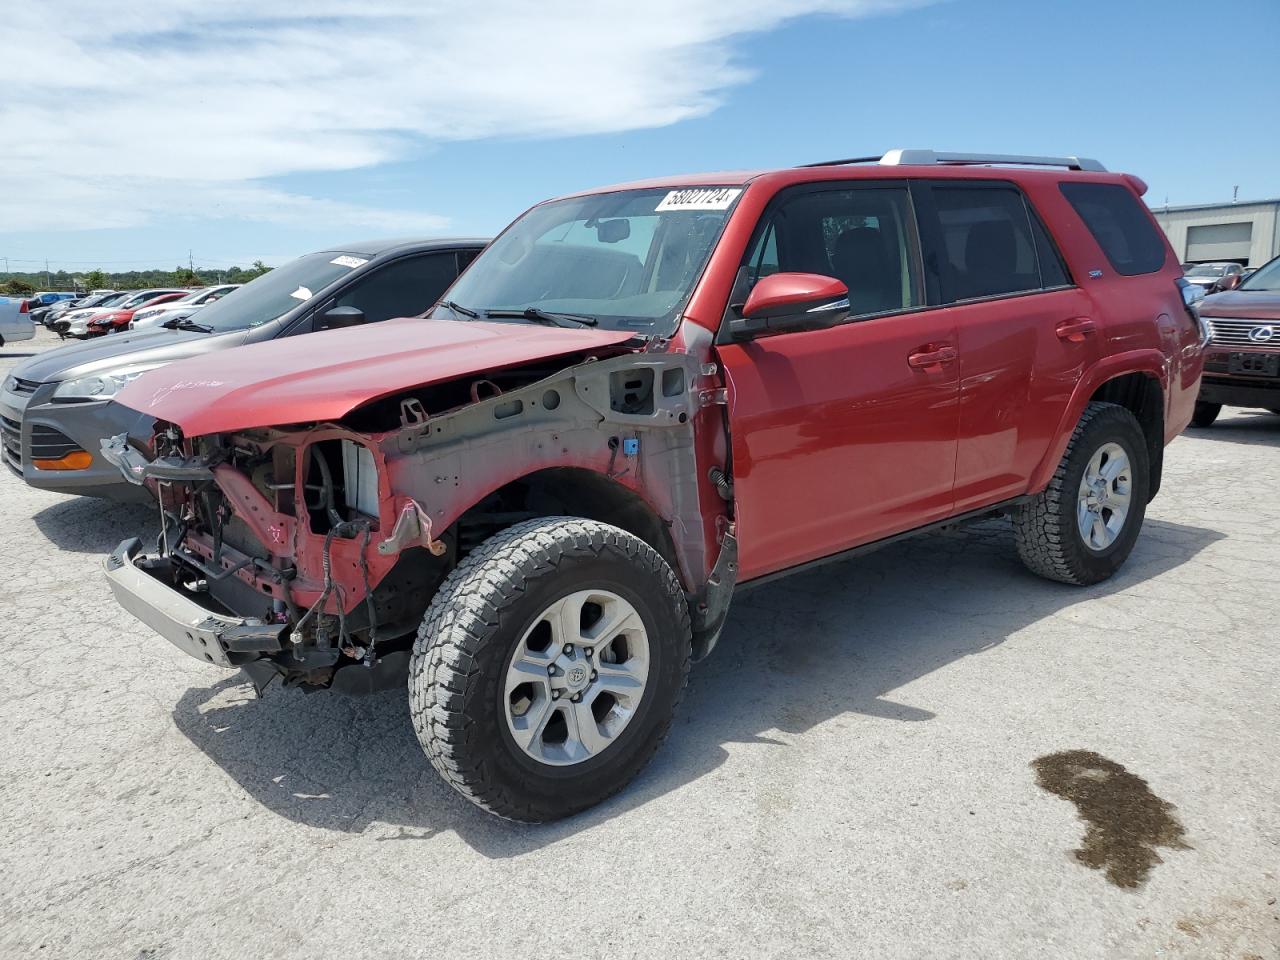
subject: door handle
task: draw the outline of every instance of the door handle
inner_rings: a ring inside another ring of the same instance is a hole
[[[1084,341],[1087,335],[1093,333],[1096,329],[1096,324],[1092,319],[1085,317],[1076,317],[1058,323],[1055,330],[1057,336],[1061,339],[1074,343],[1080,343]]]
[[[957,356],[957,350],[951,346],[942,346],[930,349],[926,348],[911,353],[907,358],[909,366],[916,369],[933,369],[938,368],[945,364],[953,362]]]

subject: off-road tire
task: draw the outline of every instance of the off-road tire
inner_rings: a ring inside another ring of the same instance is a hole
[[[1046,489],[1029,501],[1014,508],[1012,516],[1018,555],[1028,569],[1044,578],[1075,585],[1090,585],[1108,579],[1125,562],[1139,534],[1144,519],[1150,475],[1146,442],[1138,421],[1128,409],[1111,403],[1093,402],[1088,405],[1074,429],[1062,459]],[[1121,532],[1107,549],[1098,552],[1087,547],[1078,527],[1076,515],[1080,482],[1091,457],[1106,443],[1119,443],[1129,458],[1133,491],[1130,509]]]
[[[1212,425],[1219,415],[1223,404],[1196,401],[1190,425],[1199,428],[1206,428]]]
[[[523,522],[494,535],[463,560],[441,586],[426,613],[413,649],[408,679],[411,715],[417,736],[432,765],[455,790],[492,814],[523,822],[548,822],[580,812],[619,792],[648,763],[665,738],[687,679],[691,654],[691,630],[686,598],[672,569],[654,549],[631,534],[607,524],[573,517],[552,517]],[[573,591],[597,587],[610,590],[629,600],[643,619],[649,638],[649,678],[638,710],[616,741],[598,755],[572,766],[551,766],[529,757],[515,743],[508,729],[502,692],[509,657],[528,628],[552,601]]]

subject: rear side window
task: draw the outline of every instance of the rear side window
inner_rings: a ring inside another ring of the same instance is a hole
[[[1040,290],[1043,286],[1060,284],[1042,283],[1036,244],[1032,238],[1031,223],[1021,193],[1011,186],[976,187],[935,184],[932,189],[933,204],[939,223],[941,246],[940,267],[944,303]]]
[[[1132,276],[1155,272],[1164,266],[1166,255],[1166,248],[1153,223],[1132,192],[1119,184],[1062,183],[1059,188],[1084,222],[1104,252],[1113,268],[1121,275]]]

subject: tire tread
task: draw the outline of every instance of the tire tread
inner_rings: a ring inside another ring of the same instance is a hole
[[[510,793],[491,778],[484,751],[473,741],[474,726],[463,707],[482,679],[475,657],[500,625],[505,611],[523,594],[529,584],[557,572],[564,559],[613,553],[651,574],[676,612],[682,631],[679,679],[673,710],[682,697],[691,661],[690,619],[683,591],[671,568],[652,547],[618,527],[577,517],[561,516],[523,521],[495,534],[466,557],[444,580],[427,610],[414,643],[410,666],[410,713],[417,735],[431,764],[456,791],[487,811],[512,820],[535,822],[552,819],[565,813],[546,810]],[[651,759],[670,731],[671,715],[666,717],[659,732],[629,764],[630,772],[595,803],[615,793]]]
[[[1069,548],[1070,538],[1078,536],[1075,526],[1076,497],[1073,491],[1064,490],[1066,477],[1071,467],[1076,449],[1091,426],[1100,419],[1119,417],[1137,427],[1136,421],[1126,408],[1112,403],[1093,401],[1088,404],[1074,428],[1063,455],[1047,487],[1029,501],[1015,507],[1012,512],[1015,541],[1019,558],[1030,571],[1044,578],[1072,585],[1086,585],[1097,581],[1078,561],[1074,551]],[[1135,490],[1135,500],[1143,494]]]

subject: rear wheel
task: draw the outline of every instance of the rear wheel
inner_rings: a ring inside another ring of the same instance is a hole
[[[1219,415],[1223,404],[1197,401],[1194,410],[1191,422],[1193,426],[1202,428],[1211,426]]]
[[[1025,566],[1042,577],[1076,585],[1094,584],[1111,576],[1127,559],[1142,526],[1149,487],[1149,471],[1145,440],[1138,421],[1129,410],[1113,404],[1090,402],[1072,434],[1063,458],[1047,488],[1029,502],[1014,509],[1013,518],[1018,553]]]
[[[455,789],[486,810],[511,819],[532,822],[554,820],[586,809],[622,789],[649,761],[666,735],[689,670],[691,637],[687,606],[680,584],[666,562],[649,545],[616,527],[576,518],[562,517],[528,521],[497,534],[468,556],[441,586],[424,619],[410,664],[410,703],[415,730],[432,765]]]

